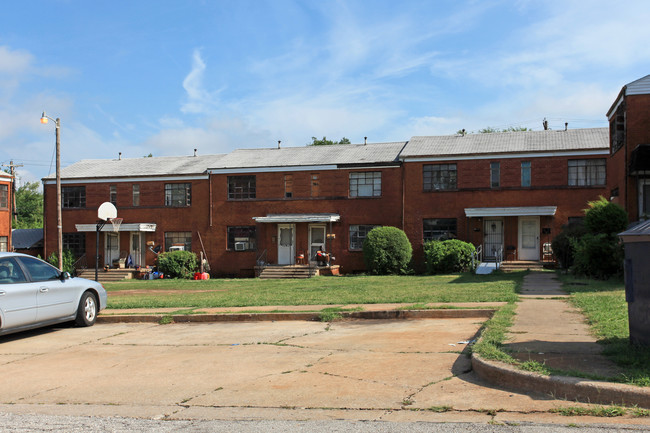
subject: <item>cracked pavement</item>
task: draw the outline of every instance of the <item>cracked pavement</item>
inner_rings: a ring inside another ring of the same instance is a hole
[[[588,405],[557,400],[545,395],[519,394],[498,389],[481,381],[471,371],[466,342],[475,338],[481,325],[480,318],[381,320],[352,320],[329,323],[294,321],[172,324],[130,323],[98,324],[90,328],[50,328],[2,337],[0,341],[0,381],[3,385],[0,412],[22,414],[109,416],[173,420],[193,419],[258,420],[326,420],[331,419],[389,421],[470,422],[489,423],[539,422],[564,424],[607,423],[650,425],[647,418],[622,417],[615,419],[561,416],[551,411],[563,407]]]

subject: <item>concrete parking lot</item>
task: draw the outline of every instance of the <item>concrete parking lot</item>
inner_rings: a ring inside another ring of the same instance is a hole
[[[549,411],[555,408],[582,404],[556,400],[548,396],[517,394],[488,386],[472,375],[469,359],[463,352],[481,327],[481,319],[360,320],[329,323],[300,321],[174,324],[164,325],[136,323],[98,324],[90,328],[50,328],[0,338],[0,382],[3,386],[0,412],[134,417],[160,419],[312,419],[382,420],[387,421],[548,422],[567,423],[610,422],[604,419],[562,417]],[[615,421],[648,425],[645,419]]]

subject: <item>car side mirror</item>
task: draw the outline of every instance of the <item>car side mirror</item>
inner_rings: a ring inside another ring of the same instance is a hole
[[[62,280],[66,280],[71,278],[71,274],[68,272],[62,272],[60,275],[60,279]]]

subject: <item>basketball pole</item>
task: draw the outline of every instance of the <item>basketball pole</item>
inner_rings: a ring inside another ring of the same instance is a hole
[[[99,255],[99,233],[106,223],[106,221],[99,220],[97,221],[96,230],[96,253],[95,274],[95,281],[98,282],[98,277]]]

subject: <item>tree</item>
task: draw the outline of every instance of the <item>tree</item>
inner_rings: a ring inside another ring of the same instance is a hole
[[[487,133],[508,132],[520,132],[529,131],[530,129],[526,127],[519,127],[521,126],[516,127],[510,126],[506,128],[503,129],[495,128],[489,126],[480,130],[479,129],[479,133]]]
[[[344,144],[351,144],[350,140],[345,137],[344,136],[341,140],[337,141],[328,140],[324,135],[322,139],[320,139],[320,140],[315,137],[312,136],[312,143],[307,144],[313,146],[319,145],[323,145]]]
[[[28,182],[16,190],[16,204],[17,222],[13,220],[13,228],[23,229],[30,228],[43,228],[43,194],[38,191],[39,186],[39,182]]]
[[[412,247],[404,231],[395,227],[386,226],[384,227],[374,227],[368,234],[362,246],[364,261],[369,272],[375,274],[403,274],[407,273],[412,256]]]

